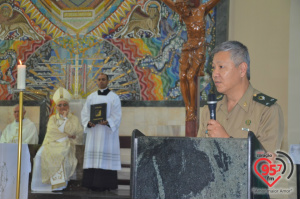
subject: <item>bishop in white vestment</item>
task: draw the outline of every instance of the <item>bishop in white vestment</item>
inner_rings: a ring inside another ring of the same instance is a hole
[[[87,133],[85,147],[83,169],[84,167],[83,178],[83,186],[93,190],[102,191],[114,189],[117,189],[117,170],[121,170],[120,152],[119,135],[119,128],[121,120],[121,103],[118,95],[107,88],[108,82],[108,76],[101,72],[97,79],[99,90],[89,95],[83,108],[81,114],[81,120],[84,128],[84,132]],[[106,120],[95,124],[90,121],[90,117],[91,105],[99,104],[102,103],[107,103]]]
[[[32,177],[31,190],[38,192],[53,191],[62,190],[67,187],[67,184],[70,178],[74,174],[77,164],[77,160],[75,155],[76,151],[76,144],[81,144],[82,142],[83,129],[77,117],[70,112],[69,107],[69,103],[71,96],[67,90],[61,87],[54,93],[53,99],[56,104],[57,113],[50,117],[47,127],[47,132],[43,144],[37,153],[34,159],[33,173]]]

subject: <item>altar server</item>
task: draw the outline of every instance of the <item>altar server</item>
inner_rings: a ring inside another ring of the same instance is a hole
[[[84,156],[83,173],[83,186],[96,191],[101,191],[117,189],[117,170],[121,169],[120,157],[119,128],[121,120],[121,103],[117,94],[116,94],[107,87],[109,82],[107,74],[100,73],[97,78],[97,82],[99,90],[92,93],[88,96],[85,104],[81,113],[81,120],[84,127],[84,132],[87,133]],[[91,105],[102,104],[107,103],[106,116],[106,120],[102,120],[98,122],[91,122],[90,117]]]

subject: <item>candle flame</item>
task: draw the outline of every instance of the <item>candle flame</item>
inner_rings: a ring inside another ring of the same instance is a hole
[[[19,58],[19,62],[21,66],[22,64],[22,62]]]

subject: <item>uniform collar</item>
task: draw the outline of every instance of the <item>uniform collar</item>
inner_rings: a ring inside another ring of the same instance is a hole
[[[224,112],[227,113],[228,112],[227,105],[227,96],[225,95],[219,102],[218,104],[217,102],[217,106],[216,110],[220,109]]]
[[[248,112],[250,103],[253,97],[254,89],[251,84],[250,82],[249,85],[246,91],[242,97],[238,102],[236,106],[240,106],[245,112]],[[221,101],[217,104],[217,109],[221,109],[223,111],[227,113],[228,112],[227,105],[227,96],[225,95]]]
[[[253,97],[253,94],[254,90],[251,84],[249,83],[248,89],[246,91],[242,97],[239,101],[238,104],[244,111],[248,112],[250,103]]]

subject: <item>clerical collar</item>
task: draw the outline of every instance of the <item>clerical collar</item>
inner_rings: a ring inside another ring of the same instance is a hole
[[[104,89],[99,89],[98,91],[98,95],[107,95],[110,91],[110,89],[106,88]]]

